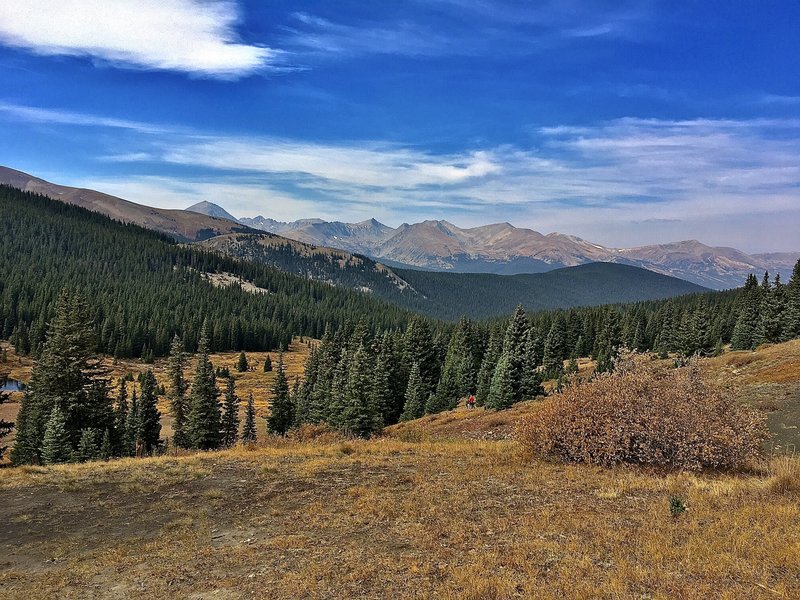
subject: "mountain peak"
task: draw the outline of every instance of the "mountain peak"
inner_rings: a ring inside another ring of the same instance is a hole
[[[185,209],[186,211],[198,213],[214,217],[226,219],[232,221],[237,222],[238,220],[219,205],[206,201],[202,201],[191,206]]]

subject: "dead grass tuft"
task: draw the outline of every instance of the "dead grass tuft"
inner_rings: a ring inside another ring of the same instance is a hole
[[[780,494],[795,494],[800,493],[800,456],[788,455],[773,457],[769,463],[768,468],[769,478],[767,483],[769,488],[773,493]]]

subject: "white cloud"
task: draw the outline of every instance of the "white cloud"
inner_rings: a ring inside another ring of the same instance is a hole
[[[165,162],[230,170],[266,173],[302,174],[344,185],[401,188],[410,188],[427,185],[448,185],[500,172],[500,167],[487,152],[481,152],[448,156],[434,155],[390,144],[365,142],[348,144],[317,144],[293,140],[212,137],[201,137],[176,142],[166,141],[162,158]]]
[[[234,31],[239,18],[236,3],[229,1],[177,0],[20,0],[0,2],[0,43],[23,48],[42,55],[85,56],[123,66],[146,69],[178,71],[200,76],[230,78],[247,75],[269,65],[276,57],[276,52],[268,48],[241,42]]]
[[[800,250],[797,224],[800,220],[800,119],[715,120],[699,119],[682,121],[628,118],[587,126],[566,126],[538,129],[529,147],[505,146],[440,154],[409,145],[371,141],[312,142],[294,139],[214,135],[175,129],[164,130],[105,117],[52,111],[31,112],[15,109],[12,115],[19,119],[131,129],[114,137],[106,150],[116,172],[125,171],[124,163],[139,163],[138,173],[152,166],[171,177],[159,179],[120,175],[101,181],[72,181],[149,203],[183,207],[200,200],[218,202],[239,216],[262,214],[283,220],[307,217],[358,220],[373,216],[393,225],[430,218],[443,218],[468,226],[506,220],[544,232],[557,230],[609,245],[638,245],[694,237],[711,244],[736,246],[746,250]],[[177,173],[192,173],[181,180]]]
[[[165,133],[173,129],[144,122],[59,110],[34,107],[0,101],[0,112],[16,119],[28,122],[83,126],[90,126],[133,130],[142,133]]]

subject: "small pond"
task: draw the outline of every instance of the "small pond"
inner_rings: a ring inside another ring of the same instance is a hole
[[[9,379],[0,379],[0,392],[19,392],[25,390],[25,384],[17,380],[8,378]]]

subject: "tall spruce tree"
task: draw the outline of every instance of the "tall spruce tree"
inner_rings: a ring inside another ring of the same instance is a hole
[[[189,402],[187,395],[189,385],[185,378],[185,372],[187,357],[182,339],[175,334],[170,346],[170,352],[166,370],[168,385],[167,397],[169,402],[172,419],[173,436],[172,440],[174,445],[179,448],[188,448],[192,446],[192,440],[188,430],[188,422]]]
[[[94,325],[88,305],[81,296],[70,291],[63,291],[56,302],[55,313],[39,358],[34,365],[30,384],[23,399],[17,420],[17,435],[10,459],[16,464],[40,462],[46,423],[52,415],[54,406],[58,405],[65,422],[65,427],[72,449],[76,448],[83,429],[89,427],[107,428],[113,426],[113,409],[100,361],[94,357],[95,343]]]
[[[546,338],[544,347],[543,368],[547,377],[554,378],[558,377],[563,371],[563,362],[567,347],[566,332],[566,324],[560,314],[553,322]]]
[[[784,333],[781,339],[788,340],[800,336],[800,260],[798,260],[794,267],[792,275],[786,288],[786,306],[784,322]]]
[[[500,410],[508,408],[514,404],[517,400],[514,386],[513,373],[510,365],[511,361],[508,353],[504,351],[498,362],[493,375],[488,396],[485,405],[489,409]]]
[[[64,463],[72,461],[74,455],[69,434],[66,428],[66,419],[59,405],[54,404],[46,423],[42,444],[41,455],[41,462],[46,465]]]
[[[390,357],[385,345],[385,338],[381,342],[379,351],[376,357],[371,381],[369,385],[369,389],[371,394],[371,404],[377,408],[381,418],[381,422],[388,425],[396,422],[398,415],[395,414],[397,402],[392,396],[392,392],[390,378],[391,376],[389,364]]]
[[[254,405],[253,392],[249,393],[245,411],[245,418],[241,436],[241,441],[246,444],[254,443],[257,439],[256,422],[256,414]]]
[[[412,365],[409,377],[407,390],[405,394],[405,400],[404,409],[401,416],[401,421],[406,421],[416,419],[422,417],[425,412],[425,407],[427,399],[425,386],[421,378],[419,364],[415,361]]]
[[[223,402],[222,425],[223,437],[222,442],[224,446],[231,447],[235,445],[238,439],[239,421],[239,413],[240,399],[236,396],[234,379],[231,376],[227,381],[226,389]]]
[[[404,335],[405,355],[405,364],[410,365],[417,361],[420,368],[420,376],[426,392],[426,399],[430,393],[434,392],[439,379],[439,361],[437,357],[438,353],[428,321],[421,317],[416,316],[411,319]]]
[[[280,353],[278,359],[276,377],[272,389],[272,397],[270,407],[270,413],[266,420],[268,433],[283,435],[293,426],[293,408],[290,396],[289,387],[285,372],[285,368],[282,353]]]
[[[485,405],[490,390],[492,378],[498,361],[502,353],[503,334],[502,330],[496,328],[491,331],[488,345],[483,357],[478,375],[478,381],[476,397],[476,401],[479,406]]]
[[[150,456],[158,446],[161,428],[160,419],[160,412],[157,407],[158,393],[158,385],[152,370],[148,369],[142,376],[140,387],[140,396],[137,409],[138,413],[137,424],[138,428],[137,437],[137,454],[142,453]]]
[[[379,409],[374,401],[374,397],[371,391],[372,371],[373,367],[363,341],[359,345],[350,362],[347,382],[345,387],[339,427],[345,434],[360,437],[368,437],[383,426]]]
[[[137,442],[139,438],[139,428],[140,419],[138,395],[136,388],[134,387],[131,397],[131,401],[126,420],[124,433],[125,447],[124,456],[136,456]]]
[[[80,462],[87,462],[95,460],[99,457],[99,448],[97,442],[97,431],[91,428],[83,429],[76,453],[76,459]]]
[[[193,447],[204,450],[218,449],[222,441],[219,397],[214,368],[209,358],[210,348],[208,325],[204,324],[199,341],[197,365],[190,396],[190,402],[187,422],[189,435]]]
[[[129,447],[127,443],[126,434],[126,425],[129,411],[127,389],[126,383],[124,378],[119,378],[117,385],[117,394],[114,409],[114,425],[112,429],[107,429],[111,434],[112,452],[114,456],[127,456]]]
[[[245,352],[241,351],[238,358],[237,363],[237,370],[239,373],[248,371],[249,366],[247,358]]]
[[[761,293],[757,279],[751,274],[748,278],[738,304],[738,317],[733,332],[731,342],[733,350],[752,350],[757,346],[759,339],[759,333],[761,322],[760,310],[761,306]]]

